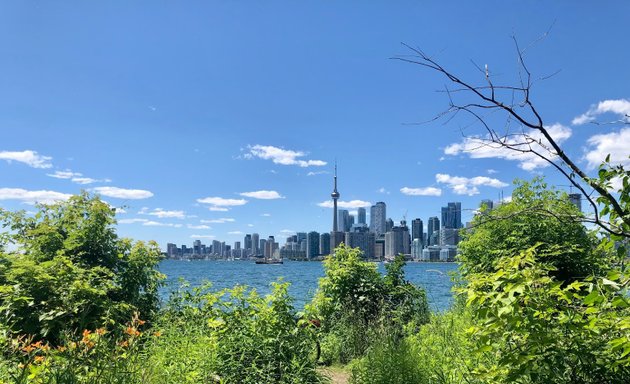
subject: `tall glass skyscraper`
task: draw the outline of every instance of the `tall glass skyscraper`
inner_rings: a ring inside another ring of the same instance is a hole
[[[371,207],[370,220],[370,231],[375,233],[377,237],[385,233],[386,231],[386,204],[383,202],[378,202]]]

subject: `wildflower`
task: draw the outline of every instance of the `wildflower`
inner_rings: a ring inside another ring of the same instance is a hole
[[[19,363],[18,366],[19,369],[24,369],[25,367],[26,366],[22,363]]]
[[[60,346],[56,349],[60,352],[65,352],[67,348],[64,346]]]
[[[157,331],[152,334],[156,337],[160,337],[162,335],[161,331]]]
[[[99,329],[95,329],[97,330],[95,331],[97,335],[101,336],[105,334],[106,332],[107,331],[103,328],[97,328]]]
[[[126,333],[131,336],[136,336],[136,337],[140,335],[140,333],[136,328],[132,327],[127,327],[125,331],[125,333]]]
[[[42,363],[45,359],[45,357],[43,356],[35,356],[34,361],[37,363]]]
[[[92,332],[86,329],[83,332],[83,338],[85,338],[89,337],[89,336],[91,333]]]
[[[139,325],[143,325],[147,322],[146,321],[138,319],[138,321],[137,321]]]
[[[127,340],[125,340],[121,342],[120,341],[119,345],[124,348],[124,347],[128,347],[129,344]]]

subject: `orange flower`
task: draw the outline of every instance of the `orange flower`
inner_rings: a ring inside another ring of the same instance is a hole
[[[125,340],[121,342],[118,344],[122,347],[127,347],[129,345],[127,340]]]
[[[33,345],[29,345],[22,347],[22,350],[27,353],[29,353],[36,349],[35,348]]]
[[[99,328],[94,332],[100,336],[104,335],[106,332],[105,328]]]
[[[36,363],[40,363],[44,361],[45,359],[45,357],[43,356],[35,356],[34,360]]]
[[[156,337],[160,337],[162,335],[161,331],[157,331],[152,334]]]
[[[125,333],[126,333],[131,336],[139,336],[140,334],[140,333],[136,328],[132,327],[127,327],[125,331]]]
[[[89,336],[91,333],[92,332],[86,329],[83,332],[83,338],[85,338],[89,337]]]
[[[59,352],[63,352],[66,351],[67,348],[64,346],[60,346],[57,348]]]
[[[137,321],[139,325],[143,325],[147,322],[146,321],[138,319],[138,321]]]

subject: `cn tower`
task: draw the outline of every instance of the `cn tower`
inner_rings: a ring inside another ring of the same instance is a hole
[[[337,190],[337,165],[335,161],[334,176],[334,189],[332,193],[331,192],[331,196],[333,200],[333,232],[336,233],[338,232],[338,228],[337,217],[338,217],[337,210],[337,201],[340,196],[340,194]]]

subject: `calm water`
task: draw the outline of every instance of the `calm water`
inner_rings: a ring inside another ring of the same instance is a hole
[[[281,278],[290,283],[289,292],[294,299],[296,307],[301,308],[312,298],[317,287],[318,279],[323,276],[323,266],[321,262],[295,262],[287,261],[283,264],[277,265],[257,265],[252,261],[207,261],[199,260],[195,261],[163,260],[160,265],[160,271],[167,275],[166,287],[160,292],[164,298],[168,296],[168,292],[177,288],[179,278],[183,278],[194,286],[210,281],[215,289],[230,288],[237,284],[246,285],[257,289],[260,294],[267,294],[270,290],[269,284]],[[449,272],[457,270],[457,263],[408,263],[405,268],[406,278],[413,283],[426,289],[431,309],[436,310],[443,310],[448,308],[452,299],[451,289],[452,285]],[[384,272],[384,267],[381,262],[378,269]]]

